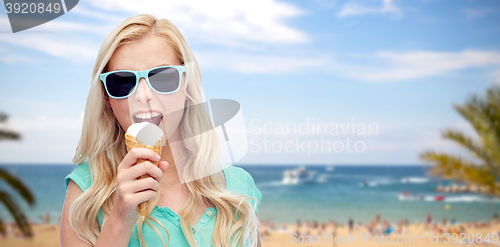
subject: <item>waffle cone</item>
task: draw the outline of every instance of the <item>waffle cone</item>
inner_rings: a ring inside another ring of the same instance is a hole
[[[133,136],[128,134],[125,134],[125,139],[126,143],[127,151],[129,151],[133,148],[146,148],[154,151],[156,154],[161,155],[162,150],[162,146],[164,138],[162,138],[155,143],[155,145],[151,146],[144,145],[138,142],[136,138],[136,137]],[[139,210],[142,218],[144,219],[148,206],[151,201],[146,201],[139,204]],[[150,160],[144,159],[137,159],[136,164],[138,164]],[[159,161],[149,161],[153,164],[157,166],[159,165]],[[143,179],[151,176],[148,175],[144,175],[139,178],[139,179]]]

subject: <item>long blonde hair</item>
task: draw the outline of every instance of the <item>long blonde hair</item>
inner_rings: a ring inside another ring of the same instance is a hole
[[[198,246],[194,237],[191,222],[196,212],[196,206],[204,202],[210,202],[215,205],[217,211],[216,224],[213,233],[213,246],[243,246],[244,242],[256,247],[258,239],[258,220],[251,204],[247,201],[250,197],[230,192],[221,183],[222,172],[212,173],[221,169],[220,158],[221,151],[220,144],[213,126],[209,123],[212,129],[201,134],[203,126],[207,126],[206,118],[200,117],[204,112],[195,105],[202,103],[201,74],[193,53],[180,32],[173,23],[165,19],[156,19],[153,15],[143,14],[125,20],[108,34],[101,46],[92,73],[85,111],[81,137],[72,163],[78,164],[88,161],[93,183],[80,197],[75,200],[70,210],[70,223],[80,238],[91,245],[95,245],[100,233],[100,229],[95,229],[94,224],[100,208],[102,209],[104,225],[113,207],[113,201],[116,183],[117,168],[127,152],[124,137],[125,132],[116,119],[112,110],[106,102],[106,93],[102,84],[99,80],[99,74],[104,72],[111,57],[119,45],[128,42],[136,41],[151,34],[164,38],[173,48],[177,57],[186,67],[186,83],[187,104],[179,126],[182,142],[187,154],[183,175],[189,194],[180,212],[181,228],[190,246]],[[140,217],[137,223],[138,235],[141,245],[146,246],[142,233],[142,226],[145,221],[160,237],[165,245],[162,235],[149,221],[150,219],[160,225],[167,233],[169,243],[170,235],[165,227],[149,215],[160,198],[157,196],[148,210],[147,216],[143,221]]]

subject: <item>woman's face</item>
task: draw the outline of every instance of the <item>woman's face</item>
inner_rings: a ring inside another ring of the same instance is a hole
[[[176,92],[171,94],[159,94],[153,91],[148,85],[144,77],[140,79],[138,87],[134,93],[127,98],[119,99],[109,98],[109,102],[116,118],[125,132],[131,124],[138,122],[148,121],[156,124],[163,129],[165,135],[169,138],[177,131],[183,112],[185,101],[187,99],[184,87],[185,85],[185,76],[183,75],[180,89]],[[131,70],[138,71],[145,70],[165,65],[181,65],[181,61],[176,58],[173,48],[165,39],[152,35],[148,35],[140,40],[120,45],[115,51],[108,64],[108,71],[123,70]],[[160,115],[156,117],[148,118],[148,113],[152,113],[151,116]]]

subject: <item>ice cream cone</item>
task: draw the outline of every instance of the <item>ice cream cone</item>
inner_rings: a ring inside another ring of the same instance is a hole
[[[139,142],[138,141],[136,137],[129,134],[125,134],[126,143],[127,151],[129,151],[133,148],[146,148],[154,151],[156,154],[161,155],[163,142],[164,137],[163,136],[152,146],[150,146],[144,145]],[[142,219],[144,219],[148,205],[151,201],[146,201],[139,204],[139,209],[141,216]],[[136,164],[138,164],[149,160],[141,159],[137,159]],[[157,166],[159,165],[159,161],[149,161],[152,163]],[[151,177],[148,175],[144,175],[139,178],[140,179]]]

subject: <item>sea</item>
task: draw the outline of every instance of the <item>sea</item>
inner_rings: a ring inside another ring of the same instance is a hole
[[[377,215],[394,223],[404,218],[411,222],[424,221],[429,212],[435,221],[452,220],[463,222],[490,220],[494,214],[500,214],[500,200],[479,194],[467,193],[441,193],[436,191],[437,185],[449,185],[452,181],[439,179],[428,176],[429,166],[413,165],[305,165],[306,170],[315,174],[310,182],[295,184],[282,183],[285,170],[296,169],[300,165],[260,165],[237,165],[250,173],[263,196],[259,208],[259,219],[277,224],[284,223],[288,224],[306,220],[319,222],[334,221],[344,224],[351,218],[356,222],[367,223]],[[36,205],[30,208],[4,181],[0,179],[0,190],[5,190],[15,199],[30,221],[38,223],[48,213],[50,223],[59,223],[65,196],[64,179],[77,165],[15,164],[0,164],[0,166],[21,179],[36,196]],[[0,204],[0,216],[6,223],[13,220],[4,205]],[[403,190],[412,196],[401,196]],[[436,201],[438,196],[444,196],[444,200]]]

